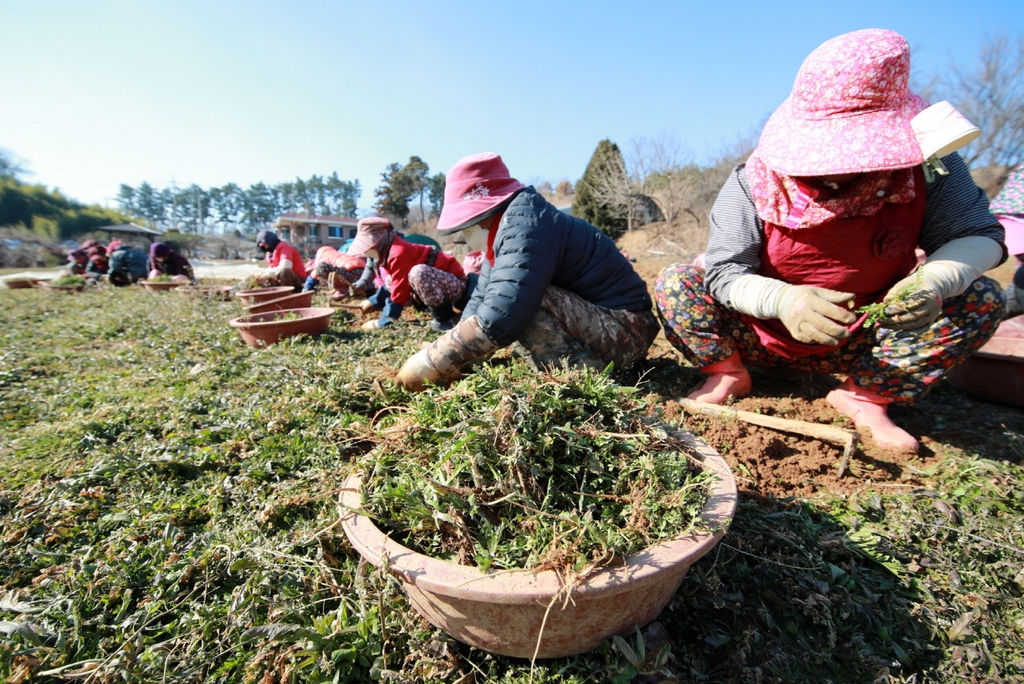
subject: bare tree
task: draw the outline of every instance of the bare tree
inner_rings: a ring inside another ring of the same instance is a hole
[[[1002,166],[1008,171],[1024,160],[1024,36],[1012,40],[1004,35],[985,41],[979,53],[979,64],[971,71],[953,63],[948,74],[938,80],[950,101],[960,112],[981,129],[982,135],[973,143],[960,151],[968,166]]]

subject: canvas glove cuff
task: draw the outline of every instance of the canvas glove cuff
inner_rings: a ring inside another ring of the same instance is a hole
[[[427,383],[438,383],[450,381],[458,377],[463,366],[483,358],[499,347],[486,336],[476,316],[471,316],[454,327],[439,338],[429,347],[418,352],[408,359],[398,373],[396,379],[398,385],[414,392],[424,390]]]
[[[788,285],[780,291],[776,303],[776,314],[795,340],[809,344],[837,345],[841,341],[849,336],[849,330],[842,324],[851,324],[856,321],[856,315],[846,306],[853,303],[853,294],[811,286]]]

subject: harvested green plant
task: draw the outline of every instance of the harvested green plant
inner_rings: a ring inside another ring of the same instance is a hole
[[[365,510],[400,542],[427,555],[487,569],[535,568],[556,570],[568,577],[579,577],[596,568],[616,562],[660,540],[683,534],[698,522],[712,476],[694,463],[687,446],[657,424],[643,421],[635,388],[618,387],[607,375],[583,369],[564,369],[540,375],[519,361],[505,366],[486,366],[451,389],[417,394],[408,411],[379,430],[379,443],[364,459]]]
[[[909,282],[899,289],[892,297],[876,303],[863,306],[857,309],[857,313],[867,313],[867,318],[865,322],[865,326],[870,327],[876,325],[882,318],[886,317],[886,310],[895,305],[900,305],[908,303],[913,292],[918,288],[922,281],[922,273],[919,268],[916,273],[916,277],[913,282]]]
[[[84,287],[87,283],[86,278],[80,275],[64,275],[53,280],[51,284],[56,287]]]
[[[157,276],[153,277],[147,279],[148,282],[159,283],[167,283],[173,280],[171,276],[166,274],[162,274]]]
[[[291,312],[281,313],[276,315],[273,320],[276,322],[293,321],[302,319],[301,315],[293,311],[289,311]]]

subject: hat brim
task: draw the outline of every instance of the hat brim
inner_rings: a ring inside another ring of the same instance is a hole
[[[374,235],[363,233],[357,235],[348,249],[347,254],[354,256],[365,256],[367,250],[375,248],[382,236],[380,234]]]
[[[916,166],[924,162],[921,150],[910,123],[914,116],[927,107],[927,102],[912,94],[901,106],[890,109],[861,111],[816,118],[802,117],[795,112],[789,98],[775,111],[763,129],[756,152],[773,171],[791,176],[813,176],[893,170]]]
[[[447,202],[443,206],[436,230],[440,235],[445,236],[461,231],[505,209],[510,201],[525,188],[520,182],[514,180],[514,184],[505,193],[492,194],[479,199],[451,203]]]

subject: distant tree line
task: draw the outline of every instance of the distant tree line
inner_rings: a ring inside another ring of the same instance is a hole
[[[129,218],[120,212],[95,205],[85,205],[66,197],[57,190],[50,190],[42,185],[24,183],[17,177],[25,171],[10,154],[0,149],[0,226],[16,233],[31,234],[45,241],[60,241],[90,232],[100,227],[128,222]]]
[[[142,219],[154,227],[192,233],[241,231],[252,232],[270,224],[282,213],[303,213],[321,216],[325,215],[356,216],[361,189],[359,180],[348,181],[340,179],[336,172],[327,177],[313,175],[307,180],[299,179],[270,186],[260,181],[245,189],[233,183],[208,189],[193,184],[184,188],[171,187],[159,189],[145,182],[136,187],[125,184],[121,185],[116,199],[122,211]]]

